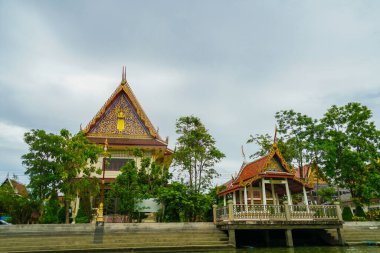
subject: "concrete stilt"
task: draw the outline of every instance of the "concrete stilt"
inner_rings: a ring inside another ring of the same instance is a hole
[[[292,247],[295,245],[293,245],[292,230],[290,229],[286,229],[285,233],[286,237],[286,243],[288,247]]]
[[[228,229],[229,243],[230,245],[234,247],[236,247],[236,242],[235,231],[234,229],[230,229],[229,231]]]
[[[270,247],[270,239],[269,230],[264,230],[265,241],[266,247]]]
[[[345,244],[342,234],[340,228],[337,228],[337,232],[339,245],[344,246]]]

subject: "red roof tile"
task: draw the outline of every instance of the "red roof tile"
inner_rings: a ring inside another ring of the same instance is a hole
[[[243,182],[258,175],[260,173],[264,166],[269,156],[269,155],[262,157],[250,163],[249,163],[242,168],[236,180],[235,179],[235,183],[239,183],[239,182],[243,181]]]

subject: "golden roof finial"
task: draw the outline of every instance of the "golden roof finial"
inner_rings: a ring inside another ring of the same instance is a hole
[[[123,66],[122,73],[122,79],[121,84],[123,85],[127,83],[126,76],[126,66]]]

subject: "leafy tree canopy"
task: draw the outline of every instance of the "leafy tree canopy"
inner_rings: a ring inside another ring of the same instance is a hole
[[[66,129],[62,129],[59,134],[47,133],[43,130],[35,130],[25,133],[24,140],[29,146],[29,153],[22,155],[23,164],[26,168],[26,173],[30,178],[30,182],[28,186],[31,190],[34,197],[40,200],[44,200],[56,192],[63,192],[66,204],[66,222],[69,223],[69,215],[68,202],[87,185],[94,185],[94,191],[98,190],[96,186],[99,185],[93,183],[92,173],[96,173],[100,174],[100,170],[94,166],[102,149],[89,142],[85,135],[81,132],[73,136]],[[81,179],[78,180],[79,175]]]
[[[380,189],[379,184],[380,166],[379,161],[380,133],[376,128],[374,123],[371,119],[373,114],[367,107],[358,103],[348,103],[347,105],[341,106],[333,105],[324,115],[320,120],[314,119],[306,115],[290,110],[281,111],[276,113],[275,117],[277,121],[279,137],[278,146],[288,163],[292,164],[300,169],[300,175],[303,175],[302,166],[315,162],[320,168],[317,175],[333,184],[350,190],[353,197],[358,203],[368,203],[371,198],[379,196]],[[269,135],[252,135],[247,143],[255,143],[259,145],[260,149],[254,156],[263,155],[270,151],[272,142]]]
[[[176,133],[180,135],[177,140],[176,149],[174,155],[174,166],[178,166],[180,173],[185,175],[188,180],[189,188],[196,193],[206,190],[211,184],[212,179],[219,175],[214,166],[225,156],[215,145],[216,143],[215,139],[211,136],[199,118],[194,116],[186,116],[178,119],[176,123]]]

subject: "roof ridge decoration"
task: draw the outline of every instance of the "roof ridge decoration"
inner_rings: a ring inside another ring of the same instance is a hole
[[[279,150],[276,142],[274,142],[274,143],[269,154],[268,156],[267,154],[267,159],[264,165],[261,169],[260,172],[264,172],[265,170],[268,166],[271,160],[274,156],[275,155],[277,155],[279,159],[281,164],[285,170],[289,173],[294,174],[294,171],[292,171]]]
[[[134,93],[128,83],[126,79],[126,68],[127,67],[123,66],[121,83],[119,85],[97,113],[92,119],[83,131],[84,134],[87,135],[91,132],[90,131],[98,122],[111,106],[120,93],[124,93],[134,109],[137,115],[141,120],[142,123],[146,128],[151,136],[152,137],[161,141],[164,142],[159,135],[153,126],[142,107],[138,101]]]

